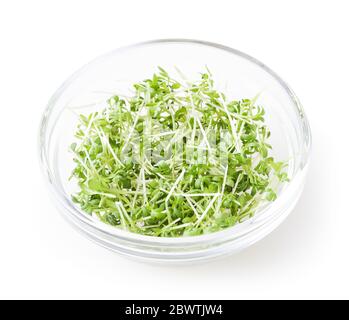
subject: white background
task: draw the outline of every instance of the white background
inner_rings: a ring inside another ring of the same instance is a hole
[[[349,211],[348,207],[349,175],[348,129],[349,111],[349,9],[347,1],[218,1],[164,1],[102,1],[40,1],[36,0],[24,1],[13,0],[0,2],[0,215],[0,298],[101,298],[128,299],[217,298],[234,299],[259,298],[349,298]],[[294,212],[277,230],[255,245],[239,254],[213,263],[183,267],[156,267],[127,260],[84,239],[67,225],[52,205],[40,174],[37,153],[37,137],[39,121],[47,101],[58,86],[75,70],[95,57],[118,47],[140,41],[168,37],[193,38],[221,43],[246,52],[262,61],[280,74],[293,88],[305,107],[313,131],[313,149],[311,166],[305,191]]]

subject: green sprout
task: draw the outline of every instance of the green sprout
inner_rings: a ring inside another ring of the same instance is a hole
[[[173,78],[161,67],[158,72],[150,79],[134,84],[134,95],[129,99],[117,95],[110,97],[107,108],[87,115],[80,115],[76,135],[77,141],[69,147],[74,154],[75,167],[72,174],[79,186],[79,191],[71,197],[85,212],[108,224],[128,231],[145,235],[163,237],[194,236],[219,231],[251,218],[260,206],[275,199],[278,186],[288,180],[284,162],[277,162],[269,155],[271,147],[269,143],[270,132],[264,121],[264,108],[255,104],[257,99],[228,100],[225,94],[215,89],[211,73],[207,71],[195,82]]]

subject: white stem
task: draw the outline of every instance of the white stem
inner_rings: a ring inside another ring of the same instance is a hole
[[[145,177],[144,168],[143,166],[141,170],[142,174],[142,178],[143,190],[143,205],[145,205],[148,201],[146,191],[146,184]]]
[[[137,114],[135,118],[134,122],[128,135],[125,142],[124,146],[122,148],[121,152],[125,152],[124,151],[128,145],[129,142],[131,138],[136,126],[140,115],[144,105],[142,105]]]
[[[234,187],[232,191],[233,194],[235,194],[237,188],[240,181],[242,177],[242,174],[240,173],[235,183]]]
[[[205,210],[195,224],[197,227],[200,224],[207,214],[213,205],[217,198],[218,198],[219,194],[217,194],[217,195],[213,197],[213,198],[209,203]]]
[[[125,218],[121,209],[118,202],[116,202],[115,205],[119,213],[121,222],[123,226],[123,227],[126,231],[127,228]]]
[[[182,179],[185,173],[185,169],[184,167],[181,173],[176,180],[167,196],[165,200],[165,201],[167,204],[169,200],[177,186]]]
[[[197,119],[199,125],[201,133],[202,131],[203,138],[205,142],[205,143],[207,146],[209,154],[213,153],[212,152],[211,146],[210,145],[205,131],[199,118],[198,116]]]
[[[114,159],[119,165],[124,166],[120,160],[119,160],[111,146],[108,138],[103,131],[99,131],[95,125],[95,128],[100,138],[102,143],[104,142],[107,147],[109,151],[112,155]]]
[[[192,194],[188,193],[189,194],[183,193],[174,193],[173,195],[177,196],[190,197],[196,197],[198,196],[203,197],[216,196],[221,194],[219,193],[199,193],[195,194],[197,193]]]
[[[225,170],[223,181],[222,187],[221,189],[221,193],[218,200],[217,206],[215,212],[216,215],[219,211],[221,207],[223,195],[224,195],[224,191],[226,184],[228,169],[228,165]]]
[[[221,93],[219,93],[224,109],[227,115],[228,119],[230,123],[232,134],[234,138],[237,151],[239,152],[237,153],[241,153],[241,151],[240,140],[238,136],[237,131],[234,120],[232,119],[229,111],[226,104],[224,99]]]
[[[191,200],[190,197],[187,197],[186,199],[193,211],[197,218],[198,220],[200,217],[200,216],[194,205],[193,205]]]

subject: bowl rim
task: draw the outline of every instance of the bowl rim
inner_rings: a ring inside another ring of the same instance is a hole
[[[282,201],[287,191],[294,183],[296,177],[300,175],[308,163],[312,144],[312,139],[310,126],[307,117],[299,100],[293,91],[285,81],[275,72],[263,63],[255,58],[243,52],[225,45],[202,40],[179,38],[166,38],[145,41],[123,46],[101,55],[92,60],[76,71],[69,77],[63,83],[52,96],[47,105],[42,116],[39,128],[39,155],[42,172],[48,185],[58,202],[77,219],[92,228],[118,239],[151,245],[165,245],[174,246],[178,245],[183,246],[210,242],[224,238],[229,238],[233,237],[238,238],[254,230],[253,223],[257,218],[262,221],[268,211]],[[253,217],[226,229],[208,234],[186,237],[158,237],[139,234],[124,230],[111,226],[91,217],[77,208],[56,183],[50,167],[45,143],[47,138],[47,123],[54,107],[54,102],[72,82],[90,66],[107,57],[116,54],[150,45],[167,44],[171,43],[199,45],[218,49],[240,57],[259,67],[274,78],[281,86],[290,98],[302,124],[302,134],[307,136],[307,141],[303,141],[302,152],[303,167],[296,167],[292,180],[285,186],[275,201],[267,205]]]

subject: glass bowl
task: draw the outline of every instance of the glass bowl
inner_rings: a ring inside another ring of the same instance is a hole
[[[273,71],[257,60],[241,52],[222,45],[194,40],[168,39],[145,42],[118,49],[94,60],[72,75],[57,91],[50,100],[42,118],[39,138],[40,158],[43,171],[49,186],[64,217],[79,231],[88,238],[104,247],[127,256],[153,262],[167,262],[176,263],[206,260],[233,253],[248,247],[268,234],[280,224],[293,209],[302,191],[307,170],[311,143],[311,137],[309,125],[301,104],[289,86]],[[279,190],[277,200],[257,210],[254,217],[230,228],[211,234],[189,237],[174,238],[152,237],[132,233],[105,224],[81,211],[71,200],[71,195],[74,191],[74,186],[68,179],[74,166],[73,157],[68,148],[72,142],[77,123],[77,114],[86,113],[103,108],[107,99],[115,93],[127,95],[131,84],[149,77],[159,65],[172,73],[177,66],[189,78],[195,78],[207,66],[213,74],[219,89],[232,95],[233,99],[251,98],[259,94],[258,102],[265,107],[267,123],[271,131],[271,144],[273,148],[273,155],[279,160],[287,161],[290,181]]]

